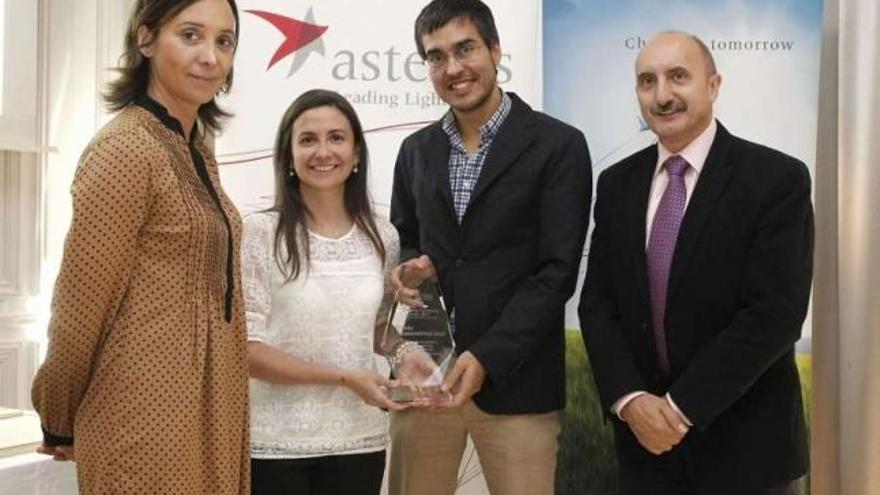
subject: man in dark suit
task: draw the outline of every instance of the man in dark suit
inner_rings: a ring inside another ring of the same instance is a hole
[[[591,172],[588,150],[582,132],[534,110],[514,94],[501,91],[496,78],[501,49],[492,14],[480,0],[435,0],[425,7],[416,21],[416,41],[437,94],[452,107],[442,119],[410,136],[402,143],[395,170],[390,218],[400,233],[403,263],[391,276],[403,301],[415,304],[419,292],[400,284],[400,269],[421,279],[436,275],[453,320],[458,357],[443,386],[452,394],[451,403],[437,411],[412,409],[392,415],[392,451],[389,486],[391,494],[453,494],[467,436],[475,445],[490,491],[497,494],[553,493],[559,423],[558,412],[565,404],[564,359],[564,305],[574,290],[590,212]]]
[[[793,493],[793,482],[807,471],[808,458],[802,400],[794,350],[807,309],[811,284],[813,231],[809,172],[802,162],[774,150],[735,137],[713,118],[712,106],[721,82],[708,48],[697,38],[681,32],[664,32],[649,40],[636,60],[636,90],[643,116],[660,141],[602,172],[598,182],[594,230],[579,311],[583,334],[604,408],[613,420],[622,494],[764,494]]]

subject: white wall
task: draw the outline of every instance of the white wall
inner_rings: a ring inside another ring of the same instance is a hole
[[[128,10],[134,0],[5,0],[9,2],[25,2],[37,6],[37,16],[31,27],[38,36],[37,59],[34,64],[36,122],[38,126],[36,140],[32,148],[0,151],[0,319],[0,406],[30,408],[29,387],[44,341],[52,287],[60,260],[61,250],[69,222],[71,205],[69,188],[80,152],[107,117],[97,95],[110,75],[104,68],[115,64],[119,54]]]

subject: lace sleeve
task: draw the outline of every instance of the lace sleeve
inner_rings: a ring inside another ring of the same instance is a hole
[[[380,231],[386,252],[384,262],[384,288],[382,302],[377,312],[374,334],[374,351],[382,356],[389,357],[398,343],[402,340],[399,335],[385,335],[389,315],[394,301],[394,291],[390,282],[390,272],[399,263],[400,253],[400,244],[398,234],[394,227],[388,221],[377,221],[377,226]]]
[[[270,272],[273,248],[273,216],[266,214],[255,214],[247,217],[243,221],[242,244],[241,252],[242,258],[241,266],[246,315],[247,337],[249,341],[266,342],[269,336],[266,323],[271,307]]]

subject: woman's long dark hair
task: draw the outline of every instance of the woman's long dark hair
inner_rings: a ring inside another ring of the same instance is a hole
[[[107,89],[102,95],[108,109],[113,112],[120,110],[140,97],[146,94],[150,75],[150,60],[142,55],[138,41],[138,30],[141,25],[146,26],[150,33],[151,39],[156,39],[162,26],[181,11],[200,0],[137,0],[130,15],[124,45],[124,51],[119,60],[119,65],[115,70],[119,74],[118,78],[108,84]],[[218,107],[215,98],[199,107],[198,114],[204,125],[213,130],[220,129],[220,120],[231,115]],[[239,34],[239,14],[235,0],[227,0],[232,10],[235,21],[235,40],[237,45]],[[221,92],[227,92],[231,89],[233,78],[233,71],[231,67]]]
[[[294,100],[283,116],[279,125],[274,147],[275,202],[270,211],[278,212],[279,220],[275,235],[275,260],[289,281],[295,279],[310,260],[309,238],[306,232],[306,219],[311,214],[303,200],[298,176],[293,173],[292,136],[294,123],[300,115],[309,110],[322,107],[336,108],[345,116],[352,130],[357,158],[358,173],[351,173],[345,183],[344,196],[345,209],[360,230],[366,233],[384,265],[386,251],[373,217],[371,203],[367,189],[368,153],[362,126],[354,109],[344,97],[333,91],[315,89],[306,92]]]

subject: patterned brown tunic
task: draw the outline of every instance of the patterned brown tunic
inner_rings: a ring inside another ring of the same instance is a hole
[[[32,397],[50,444],[74,443],[81,494],[249,494],[248,390],[245,329],[239,265],[240,216],[220,187],[216,161],[199,139],[187,143],[179,124],[155,101],[145,98],[125,109],[98,133],[83,154],[72,185],[73,219],[66,240],[62,265],[56,282],[47,356],[33,384]]]

